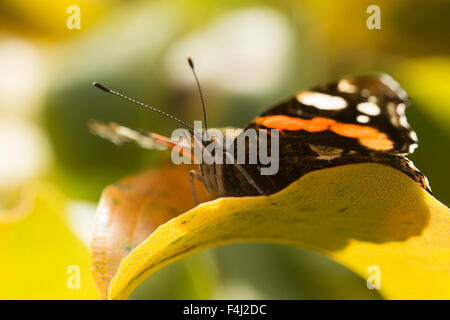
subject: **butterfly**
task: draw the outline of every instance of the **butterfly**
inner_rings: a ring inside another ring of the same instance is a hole
[[[209,193],[220,197],[268,195],[277,192],[311,171],[343,165],[368,162],[383,164],[397,169],[411,178],[431,194],[431,189],[426,178],[406,156],[414,152],[418,145],[417,136],[408,123],[405,111],[410,102],[406,92],[393,78],[385,74],[363,76],[346,76],[335,82],[319,86],[309,90],[301,91],[285,101],[269,109],[257,117],[231,138],[234,147],[238,147],[237,141],[251,129],[261,132],[276,131],[278,139],[277,173],[270,175],[260,174],[264,166],[259,160],[255,163],[199,163],[199,171],[191,171],[189,177],[195,203],[196,199],[193,178],[198,179]],[[93,133],[117,144],[136,143],[143,148],[156,149],[178,148],[178,151],[192,157],[192,147],[196,140],[187,142],[188,148],[179,148],[179,141],[151,132],[131,128],[112,122],[103,122],[91,120],[88,126]],[[158,109],[151,107],[94,82],[98,88],[165,115],[180,123],[195,135],[194,129],[188,124]],[[206,116],[202,92],[194,68],[192,60],[187,58],[192,69],[199,89],[203,107],[205,126]],[[246,155],[253,151],[255,144],[248,141],[238,146],[245,149]],[[205,148],[206,144],[200,140],[201,147]],[[224,157],[231,157],[225,150]]]

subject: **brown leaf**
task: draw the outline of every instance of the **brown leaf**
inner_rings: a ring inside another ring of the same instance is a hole
[[[193,168],[185,165],[176,167],[172,165],[164,168],[154,168],[138,174],[122,179],[118,183],[109,186],[103,191],[97,211],[92,242],[92,269],[95,282],[101,295],[105,298],[111,280],[117,271],[122,259],[130,253],[135,247],[146,239],[160,225],[194,207],[189,181],[189,171]],[[200,184],[196,182],[196,191],[200,203],[211,199]]]

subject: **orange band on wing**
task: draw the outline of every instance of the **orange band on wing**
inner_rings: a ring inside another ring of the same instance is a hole
[[[282,130],[288,130],[292,131],[303,130],[310,132],[321,132],[327,130],[329,130],[339,135],[351,138],[356,138],[363,145],[373,150],[387,151],[393,149],[393,142],[389,139],[387,135],[369,126],[341,123],[329,118],[317,117],[310,119],[304,119],[282,115],[275,115],[271,116],[259,117],[253,121],[255,123],[270,128]]]
[[[318,132],[326,130],[332,125],[335,121],[331,119],[318,117],[309,120],[293,117],[282,115],[275,115],[273,116],[260,117],[255,120],[256,124],[257,123],[265,126],[269,128],[273,128],[283,130],[288,130],[292,131],[301,130],[305,130],[311,132]]]
[[[150,131],[149,136],[155,140],[159,143],[168,146],[166,147],[174,148],[177,144],[177,142],[170,139],[170,138],[151,132]]]
[[[192,159],[193,161],[194,157],[192,149],[192,148],[185,146],[187,147],[180,147],[180,145],[175,141],[167,137],[151,132],[149,134],[149,136],[154,139],[159,143],[171,148],[178,152],[181,156],[186,156]]]
[[[374,128],[367,126],[357,125],[353,124],[337,123],[331,126],[330,130],[340,135],[353,138],[357,138],[361,144],[369,148],[374,150],[387,151],[393,149],[394,146],[392,141],[388,138],[386,134],[381,132]]]

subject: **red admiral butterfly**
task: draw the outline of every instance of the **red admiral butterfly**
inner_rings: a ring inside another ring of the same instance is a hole
[[[279,131],[279,171],[274,175],[261,175],[261,163],[252,164],[200,163],[200,174],[192,170],[190,178],[192,188],[194,178],[200,180],[208,192],[220,196],[250,196],[276,193],[307,173],[315,170],[354,163],[373,162],[394,167],[410,177],[426,190],[432,193],[426,178],[406,157],[418,146],[417,135],[408,124],[405,114],[405,109],[409,103],[407,95],[397,82],[387,75],[378,75],[355,77],[343,77],[337,82],[317,87],[307,91],[302,91],[293,97],[258,116],[243,130],[242,134],[249,129],[275,129]],[[104,123],[92,120],[89,125],[92,132],[117,144],[134,142],[145,148],[154,149],[162,149],[176,146],[177,142],[154,133],[129,128],[113,123]],[[192,127],[171,115],[120,94],[97,83],[93,84],[99,88],[163,114],[177,121],[192,131]],[[203,96],[192,61],[188,59],[198,85],[204,111]],[[248,142],[245,146],[247,153],[252,147]],[[195,190],[193,196],[196,202]]]

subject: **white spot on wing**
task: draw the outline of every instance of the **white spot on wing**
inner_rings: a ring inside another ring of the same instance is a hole
[[[387,111],[389,115],[390,119],[390,122],[396,127],[400,126],[399,125],[399,117],[396,111],[396,104],[392,102],[388,102],[387,105]]]
[[[358,121],[356,122],[363,123],[367,123],[371,120],[370,119],[368,116],[364,115],[360,115],[358,116],[357,116],[356,120]]]
[[[346,79],[343,79],[339,81],[337,87],[338,91],[348,93],[355,93],[358,91],[358,87],[356,85],[352,84]]]
[[[399,103],[396,108],[396,111],[399,117],[399,124],[405,128],[410,128],[410,126],[405,115],[405,113],[406,105],[403,103]]]
[[[347,102],[342,97],[336,96],[315,92],[305,91],[298,94],[296,98],[301,103],[311,106],[315,107],[322,110],[339,110],[343,109],[347,107]]]
[[[401,103],[397,105],[396,111],[399,116],[401,116],[405,114],[406,105],[403,103]]]
[[[411,130],[410,135],[411,139],[417,142],[418,140],[418,138],[416,132],[412,131]]]
[[[370,91],[367,89],[365,88],[361,90],[361,95],[364,97],[368,97],[370,95]]]
[[[396,93],[402,99],[407,99],[408,97],[406,92],[400,85],[400,84],[387,74],[384,74],[380,76],[380,81],[382,82],[388,87]]]
[[[372,102],[362,102],[364,103],[359,103],[357,106],[357,110],[365,114],[373,116],[379,115],[381,112],[381,110],[378,105]]]
[[[329,161],[338,158],[342,155],[343,150],[338,148],[330,147],[331,146],[314,145],[310,144],[309,146],[311,150],[317,154],[319,156],[314,159],[323,160],[325,160]]]
[[[418,144],[413,144],[409,146],[409,153],[413,153],[414,151],[418,146]]]
[[[400,125],[404,127],[405,128],[410,128],[409,124],[407,120],[406,116],[402,115],[404,116],[400,116],[399,121]]]

